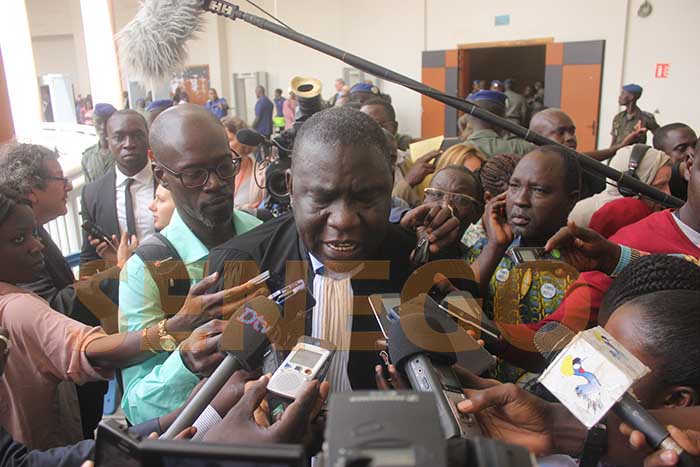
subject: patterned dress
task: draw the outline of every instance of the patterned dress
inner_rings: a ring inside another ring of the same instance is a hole
[[[516,265],[507,254],[502,258],[489,283],[489,290],[484,299],[483,312],[491,319],[497,322],[512,324],[527,324],[539,322],[558,308],[568,287],[577,279],[578,273],[573,267],[559,260],[559,253],[555,251],[543,260]],[[528,374],[522,369],[499,360],[492,376],[503,382],[523,383],[532,378],[533,374]],[[465,259],[471,263],[476,260],[488,242],[487,237],[481,237],[465,255]],[[509,247],[519,246],[521,238],[516,238]]]

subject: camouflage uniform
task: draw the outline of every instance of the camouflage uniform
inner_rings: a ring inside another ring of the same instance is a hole
[[[614,138],[613,145],[621,144],[625,137],[634,131],[639,121],[641,121],[641,126],[652,132],[660,127],[655,119],[654,115],[636,108],[635,113],[630,116],[627,115],[626,111],[622,111],[616,115],[613,121],[613,125],[611,134]],[[646,134],[637,137],[636,143],[646,144]]]
[[[85,180],[85,185],[97,179],[110,170],[115,164],[114,158],[110,151],[107,147],[100,147],[99,143],[87,149],[82,153],[81,164],[82,170]]]

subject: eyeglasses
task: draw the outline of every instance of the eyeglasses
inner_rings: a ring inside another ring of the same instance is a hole
[[[474,198],[464,194],[449,192],[434,188],[425,188],[424,191],[426,200],[430,202],[441,202],[446,198],[450,204],[457,208],[467,208],[473,206],[479,207],[483,204]]]
[[[43,177],[41,177],[45,180],[51,180],[62,181],[64,190],[65,190],[69,182],[69,179],[65,177],[47,176]]]
[[[209,179],[211,172],[216,172],[217,176],[222,180],[228,180],[236,176],[240,169],[241,161],[241,157],[232,157],[234,158],[224,160],[215,168],[190,168],[178,173],[174,171],[161,162],[157,164],[162,167],[174,176],[178,177],[182,184],[187,188],[197,188],[206,185]]]

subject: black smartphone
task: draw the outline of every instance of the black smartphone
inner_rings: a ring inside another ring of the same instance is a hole
[[[84,231],[90,236],[95,239],[100,239],[106,242],[116,251],[117,249],[108,235],[96,224],[88,219],[83,222],[81,226]]]
[[[531,262],[536,261],[542,259],[545,255],[545,249],[541,247],[511,247],[507,253],[512,260],[516,264],[521,264],[527,262]]]
[[[142,439],[129,431],[127,427],[120,424],[114,420],[104,420],[99,423],[97,431],[95,453],[95,467],[142,467],[141,459],[139,447]]]

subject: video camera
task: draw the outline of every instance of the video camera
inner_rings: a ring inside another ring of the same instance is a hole
[[[251,130],[242,130],[237,133],[238,140],[245,144],[257,146],[256,157],[256,172],[266,166],[264,186],[255,180],[260,188],[265,188],[267,192],[264,202],[264,207],[276,217],[288,212],[290,204],[285,173],[291,166],[291,156],[297,132],[306,120],[314,114],[324,109],[325,104],[321,96],[322,85],[318,79],[298,76],[293,78],[290,84],[291,90],[297,97],[296,119],[293,127],[282,131],[268,140],[260,135],[256,138],[250,136]]]

